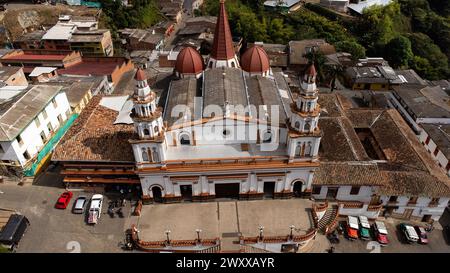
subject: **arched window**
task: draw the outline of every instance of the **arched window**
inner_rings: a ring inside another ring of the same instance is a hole
[[[297,143],[294,156],[301,156],[301,143],[299,143],[301,142]]]
[[[209,68],[212,68],[213,62],[211,60],[209,63]]]
[[[146,115],[145,107],[143,106],[141,106],[141,111],[143,115]]]
[[[265,131],[263,135],[263,143],[270,143],[272,140],[272,134],[270,130],[266,131]]]
[[[160,162],[160,159],[159,154],[156,148],[157,147],[153,147],[152,149],[153,161],[156,162]]]
[[[305,148],[305,155],[307,156],[311,156],[312,152],[312,143],[310,142],[309,141]]]
[[[310,131],[311,127],[311,122],[309,121],[307,121],[304,126],[304,130],[306,131]]]
[[[154,130],[155,134],[157,134],[159,130],[158,131],[158,126],[154,126]]]
[[[180,140],[180,144],[183,145],[188,145],[192,144],[190,142],[190,136],[186,133],[185,133],[181,135]]]
[[[300,129],[300,123],[301,122],[297,121],[295,123],[295,128]]]
[[[233,61],[232,60],[231,64],[233,68],[237,67],[235,66],[235,62]]]
[[[308,102],[307,105],[307,111],[311,111],[312,109],[312,102]]]
[[[146,128],[143,130],[144,136],[149,136],[150,134],[150,133],[149,129]]]
[[[148,162],[149,161],[149,157],[147,152],[145,148],[142,148],[142,159],[144,162]]]

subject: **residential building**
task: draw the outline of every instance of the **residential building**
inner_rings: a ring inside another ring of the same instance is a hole
[[[122,29],[124,30],[119,30],[120,36],[125,47],[128,51],[143,50],[159,50],[163,47],[164,43],[164,34],[158,33],[154,31],[138,29]]]
[[[327,8],[335,10],[339,12],[346,13],[348,9],[348,6],[350,1],[348,0],[320,0],[320,5]]]
[[[86,106],[89,102],[92,97],[92,92],[91,88],[94,86],[94,82],[81,82],[77,83],[74,83],[69,87],[64,88],[64,92],[65,92],[71,108],[72,113],[81,113],[81,112]]]
[[[22,67],[8,66],[0,66],[0,87],[5,86],[27,86],[28,84],[27,80],[26,78]]]
[[[98,29],[98,21],[92,17],[78,17],[67,15],[61,15],[57,24],[47,30],[43,31],[41,30],[25,34],[14,41],[14,45],[19,48],[24,50],[29,49],[62,50],[67,50],[80,51],[86,56],[113,56],[114,53],[112,40],[110,31],[106,29]]]
[[[374,91],[379,90],[389,90],[398,85],[404,83],[404,80],[398,76],[394,70],[388,64],[384,59],[380,58],[367,58],[365,59],[360,59],[356,65],[352,67],[348,67],[345,71],[345,79],[348,86],[354,90],[370,90]]]
[[[348,5],[348,10],[349,10],[351,14],[358,15],[362,15],[365,9],[375,5],[380,6],[384,6],[389,4],[393,1],[391,0],[351,0],[349,4]]]
[[[63,126],[69,119],[71,115],[70,106],[65,93],[63,92],[61,86],[36,85],[3,102],[0,104],[0,122],[1,126],[0,141],[1,148],[0,153],[1,162],[5,166],[19,169],[27,175],[34,175],[39,166],[42,164],[41,159],[37,157],[47,143],[55,137],[61,137],[61,130],[67,130]]]
[[[450,97],[440,86],[427,86],[416,84],[405,84],[395,88],[390,98],[390,102],[402,115],[405,120],[410,126],[416,134],[421,142],[439,167],[440,167],[449,175],[450,166],[449,162],[450,158],[450,154],[449,150],[450,146],[447,133],[450,129],[450,108],[448,104]]]
[[[292,12],[297,10],[301,7],[302,3],[302,1],[298,0],[281,0],[283,1],[275,0],[271,0],[269,1],[265,1],[264,3],[264,7],[271,10],[279,10],[285,12]]]
[[[260,42],[255,42],[254,44],[250,43],[247,45],[250,47],[254,45],[257,45],[263,48],[267,54],[269,58],[271,68],[272,67],[288,68],[288,60],[289,59],[288,52],[288,48],[286,45],[280,44],[271,44]]]
[[[393,109],[346,109],[343,96],[327,94],[321,94],[319,103],[325,111],[319,121],[319,125],[323,132],[319,154],[321,164],[314,177],[312,195],[317,200],[338,201],[339,215],[365,215],[370,218],[376,218],[381,215],[407,219],[427,221],[431,219],[438,220],[444,211],[450,199],[449,178],[437,166],[399,114]]]
[[[58,76],[57,69],[56,67],[35,67],[28,76],[34,84],[48,82],[49,80]]]
[[[33,71],[37,67],[49,67],[66,68],[72,66],[81,62],[81,54],[78,52],[64,51],[66,52],[53,52],[33,50],[34,51],[28,50],[16,50],[6,54],[0,58],[0,63],[4,66],[18,66],[23,67],[23,70],[26,76]]]
[[[334,46],[328,44],[325,40],[321,39],[311,39],[307,40],[295,41],[290,41],[288,45],[289,47],[289,68],[297,72],[303,73],[307,66],[310,61],[304,55],[313,52],[319,52],[325,55],[336,53]]]
[[[123,75],[126,72],[134,69],[134,65],[131,60],[125,58],[119,57],[84,57],[82,61],[76,64],[66,68],[59,69],[58,72],[59,75],[75,76],[106,76],[110,85],[112,88],[116,85]]]

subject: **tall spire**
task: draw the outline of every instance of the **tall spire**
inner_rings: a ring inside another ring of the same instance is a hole
[[[220,0],[220,9],[216,24],[216,28],[215,28],[213,48],[210,56],[216,60],[227,60],[234,59],[235,55],[229,23],[227,13],[225,7],[225,0]]]

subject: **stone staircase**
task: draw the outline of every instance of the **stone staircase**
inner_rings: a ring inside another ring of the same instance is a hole
[[[328,226],[332,224],[332,223],[336,218],[338,211],[338,206],[336,205],[332,205],[332,206],[328,208],[323,217],[319,220],[318,227],[319,230],[325,233]]]

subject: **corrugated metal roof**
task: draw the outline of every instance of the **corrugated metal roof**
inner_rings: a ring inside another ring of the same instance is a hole
[[[61,86],[39,85],[34,86],[19,99],[7,110],[3,114],[0,118],[0,141],[11,141],[25,129],[28,124],[35,119],[35,118],[45,107],[60,91],[62,87]]]
[[[45,74],[50,73],[57,69],[56,67],[35,67],[32,72],[31,72],[29,76],[32,77],[36,77],[42,75],[40,74]]]
[[[75,25],[69,25],[57,24],[48,30],[44,36],[41,38],[44,40],[68,40],[71,36],[76,27]]]

